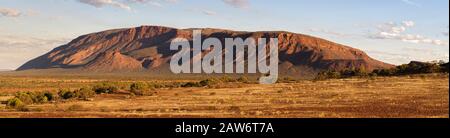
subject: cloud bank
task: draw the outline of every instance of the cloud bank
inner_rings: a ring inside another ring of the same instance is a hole
[[[401,23],[389,22],[377,26],[377,32],[373,34],[370,34],[368,37],[372,39],[383,39],[398,40],[411,43],[424,44],[429,44],[445,46],[449,43],[443,40],[429,38],[421,35],[415,34],[410,34],[406,33],[407,30],[415,26],[415,22],[411,21],[404,21]]]
[[[244,9],[249,8],[250,4],[248,0],[222,0],[223,2],[236,8],[239,8]]]
[[[0,18],[1,16],[10,17],[18,17],[22,15],[22,14],[19,10],[8,8],[0,8]]]
[[[86,4],[93,6],[97,8],[100,8],[106,6],[111,6],[127,10],[131,10],[131,7],[124,3],[119,1],[113,0],[77,0],[78,2]]]

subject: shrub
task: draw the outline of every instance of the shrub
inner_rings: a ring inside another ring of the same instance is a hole
[[[77,98],[84,99],[86,99],[94,97],[96,93],[91,89],[87,88],[81,88],[79,89],[74,92]]]
[[[203,80],[199,82],[200,87],[202,87],[206,86],[211,87],[219,83],[219,80],[215,79],[205,79],[207,80]]]
[[[391,76],[396,75],[397,69],[395,68],[391,69],[381,69],[377,70],[379,69],[373,71],[372,73],[377,74],[379,76]]]
[[[44,96],[46,97],[48,101],[52,101],[56,99],[55,98],[53,94],[53,93],[48,92],[44,92]]]
[[[149,91],[148,93],[148,85],[147,85],[144,83],[134,83],[130,85],[130,90],[131,94],[141,96],[148,95]]]
[[[97,85],[93,87],[93,91],[95,91],[95,93],[100,94],[105,93],[109,94],[111,93],[115,93],[119,90],[118,87],[111,84],[106,83],[102,83],[102,84]]]
[[[18,99],[25,104],[40,104],[45,103],[49,101],[54,99],[52,94],[48,92],[17,92],[14,97]]]
[[[294,82],[298,81],[294,78],[290,77],[284,77],[280,79],[279,78],[278,83],[288,83]]]
[[[238,80],[231,78],[233,77],[226,76],[228,75],[226,75],[222,77],[221,76],[220,81],[225,82],[235,82]]]
[[[356,76],[361,77],[365,77],[369,76],[369,75],[368,71],[367,73],[364,67],[359,67],[361,68],[355,68],[347,69],[340,71],[341,78],[342,77],[351,77]]]
[[[319,80],[332,79],[337,79],[341,78],[341,73],[336,71],[324,71],[326,72],[321,72],[316,76],[315,80]]]
[[[143,84],[145,83],[140,84],[142,85],[149,89],[155,89],[164,88],[168,86],[169,85],[166,85],[161,83],[155,82],[153,82],[151,83]]]
[[[237,81],[243,83],[249,83],[249,79],[245,76],[243,76],[239,78],[238,77]]]
[[[63,98],[64,99],[69,99],[77,97],[76,93],[71,91],[67,89],[60,89],[58,93],[59,97]]]
[[[13,99],[8,99],[7,102],[6,106],[10,108],[14,108],[16,109],[21,108],[25,106],[25,103],[23,102],[18,98],[11,98]]]
[[[15,94],[15,98],[17,98],[22,102],[25,104],[33,104],[34,102],[33,97],[31,92],[18,92]]]
[[[39,103],[39,104],[48,102],[48,99],[45,95],[45,93],[32,93],[33,95],[32,94],[33,103]]]
[[[182,87],[203,87],[199,84],[201,83],[195,82],[189,82],[184,84],[183,83]]]

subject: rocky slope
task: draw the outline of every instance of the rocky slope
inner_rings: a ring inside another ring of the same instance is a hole
[[[120,71],[149,71],[158,69],[166,70],[170,61],[171,56],[176,52],[169,49],[170,43],[172,39],[180,37],[186,38],[192,40],[192,29],[179,29],[156,26],[141,26],[141,27],[111,30],[84,35],[77,38],[65,45],[56,48],[49,52],[22,65],[18,70],[61,68],[79,69],[87,71],[107,72]],[[346,68],[364,68],[368,70],[393,67],[392,65],[381,62],[371,58],[363,51],[322,39],[306,35],[287,32],[244,32],[216,29],[202,29],[202,38],[212,37],[216,37],[223,41],[226,37],[239,37],[246,38],[250,37],[259,38],[266,38],[275,37],[279,38],[279,46],[280,72],[293,75],[308,75],[323,70],[340,70]]]

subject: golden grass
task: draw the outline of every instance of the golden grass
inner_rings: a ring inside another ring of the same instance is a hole
[[[357,78],[320,81],[300,81],[293,83],[282,83],[271,85],[228,83],[212,88],[186,88],[156,89],[152,96],[131,96],[125,93],[97,95],[93,101],[65,101],[36,105],[28,105],[29,111],[23,112],[4,108],[5,105],[0,105],[0,117],[114,117],[138,118],[157,117],[185,117],[189,118],[206,117],[216,118],[221,117],[242,118],[341,118],[449,118],[449,98],[449,79],[448,74],[434,74],[430,75],[421,75],[398,77],[380,77],[368,79],[361,79]],[[116,83],[122,87],[126,87],[132,81],[65,78],[67,79],[20,77],[8,76],[0,78],[0,101],[11,97],[14,92],[29,90],[33,91],[50,90],[56,90],[60,88],[79,88],[85,86],[91,86],[99,82],[108,81]]]

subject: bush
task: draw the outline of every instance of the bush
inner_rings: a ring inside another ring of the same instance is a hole
[[[184,84],[183,83],[182,87],[203,87],[199,84],[201,83],[195,82],[189,82]]]
[[[394,68],[388,69],[376,69],[374,70],[370,73],[366,72],[364,68],[359,68],[346,69],[339,72],[335,71],[327,71],[319,73],[316,77],[316,80],[331,79],[333,79],[343,77],[343,78],[356,76],[363,77],[371,77],[373,78],[377,76],[396,76],[403,75],[418,74],[441,73],[448,73],[449,71],[449,64],[447,63],[436,63],[430,62],[432,63],[422,62],[413,61],[408,64],[399,65]]]
[[[237,81],[243,83],[249,83],[249,79],[245,76],[243,76],[239,78],[238,77]]]
[[[83,99],[87,100],[86,99],[94,97],[96,93],[91,89],[87,88],[81,88],[79,89],[74,92],[77,98]]]
[[[341,73],[336,71],[324,71],[326,72],[322,72],[317,75],[315,79],[315,80],[319,80],[332,79],[337,79],[341,78]]]
[[[114,86],[113,84],[103,83],[98,85],[97,85],[93,87],[93,91],[95,91],[95,93],[100,94],[106,93],[107,94],[119,92],[117,91],[119,90],[118,87]]]
[[[280,79],[279,78],[278,83],[288,83],[294,82],[298,81],[294,78],[290,77],[284,77]]]
[[[211,87],[219,83],[219,80],[215,79],[205,79],[207,80],[203,80],[199,82],[200,87],[205,87],[206,86]]]
[[[53,94],[53,93],[48,92],[44,92],[44,96],[46,97],[48,101],[52,101],[56,99],[55,98]]]
[[[40,104],[48,102],[48,98],[46,97],[44,93],[32,93],[35,95],[32,95],[33,103],[37,103]]]
[[[379,69],[373,71],[372,73],[377,74],[379,76],[391,76],[396,75],[397,69],[395,68],[391,69],[381,69],[377,70]]]
[[[63,89],[59,90],[58,95],[63,99],[71,99],[73,98],[86,99],[94,97],[96,93],[91,89],[84,87],[85,88],[81,88],[74,91],[71,91],[67,89]]]
[[[54,99],[54,98],[52,94],[48,92],[17,92],[14,97],[18,99],[25,104],[40,104],[45,103]]]
[[[130,85],[130,91],[132,94],[142,96],[147,94],[148,92],[148,86],[144,83],[134,83]]]
[[[13,99],[8,99],[7,102],[6,106],[10,108],[16,108],[14,109],[23,108],[25,105],[25,103],[23,102],[18,98],[11,98]]]
[[[63,99],[69,99],[77,97],[76,93],[71,91],[67,89],[60,89],[58,93],[59,97],[61,97]]]
[[[15,98],[19,99],[19,100],[25,104],[32,104],[34,103],[33,99],[34,99],[31,92],[18,92],[15,94]]]
[[[235,82],[238,80],[231,78],[233,77],[230,77],[226,75],[222,77],[219,79],[219,80],[223,82]]]

